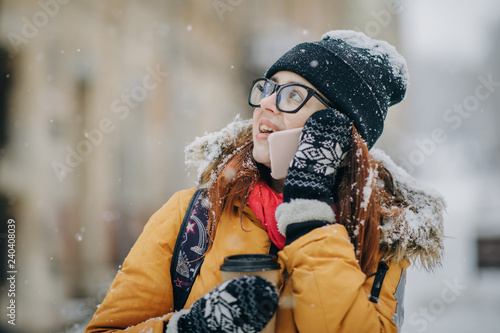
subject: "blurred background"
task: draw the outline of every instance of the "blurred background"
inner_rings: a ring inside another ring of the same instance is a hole
[[[177,190],[194,186],[194,173],[184,167],[184,146],[196,137],[221,128],[238,114],[249,119],[252,111],[247,104],[248,85],[289,48],[299,42],[317,40],[330,29],[353,29],[394,44],[407,59],[410,71],[410,84],[405,101],[389,110],[385,133],[376,145],[421,182],[443,193],[449,205],[445,219],[446,249],[443,267],[430,273],[413,267],[407,274],[404,332],[499,332],[500,322],[500,139],[500,1],[493,0],[323,0],[311,1],[289,0],[103,0],[0,0],[0,310],[0,332],[82,332],[148,218]],[[15,267],[8,266],[8,230],[9,219],[15,221]],[[8,323],[10,300],[16,299],[15,326]],[[15,298],[9,296],[9,271],[15,270]]]

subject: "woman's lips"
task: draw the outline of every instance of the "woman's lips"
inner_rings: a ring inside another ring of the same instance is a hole
[[[256,139],[263,140],[267,140],[270,134],[274,132],[280,131],[280,129],[271,121],[267,119],[260,119],[258,123],[258,131],[256,135]]]
[[[256,135],[256,139],[258,140],[262,140],[267,141],[269,136],[272,133],[266,133],[258,132]]]

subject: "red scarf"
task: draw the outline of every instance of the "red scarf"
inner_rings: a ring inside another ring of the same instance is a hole
[[[249,206],[256,215],[258,219],[262,222],[263,227],[266,229],[271,240],[280,250],[284,247],[286,238],[278,230],[275,214],[276,209],[283,201],[283,193],[278,193],[272,189],[263,181],[258,181],[249,196],[247,202]]]

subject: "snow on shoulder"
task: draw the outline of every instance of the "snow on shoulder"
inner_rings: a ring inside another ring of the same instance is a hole
[[[371,149],[370,153],[374,159],[383,164],[392,175],[398,189],[409,203],[402,217],[385,220],[382,225],[381,242],[391,249],[397,249],[393,258],[397,261],[404,259],[419,263],[426,269],[431,270],[435,267],[440,265],[442,260],[444,231],[443,226],[443,217],[446,207],[446,203],[442,195],[432,188],[419,183],[404,170],[398,166],[380,149]]]

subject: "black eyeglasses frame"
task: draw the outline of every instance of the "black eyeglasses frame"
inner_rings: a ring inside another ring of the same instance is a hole
[[[318,93],[314,88],[298,83],[289,83],[282,85],[280,85],[266,78],[256,78],[252,83],[251,87],[248,101],[250,106],[255,107],[260,107],[260,104],[255,104],[251,103],[252,93],[256,83],[260,81],[264,81],[271,86],[272,90],[268,97],[276,92],[276,105],[277,109],[281,112],[288,113],[297,113],[313,96],[317,98],[320,102],[326,106],[331,108],[335,108],[329,101]],[[307,90],[307,95],[303,102],[295,109],[291,111],[283,110],[279,107],[278,98],[282,89],[291,86],[299,86]]]

